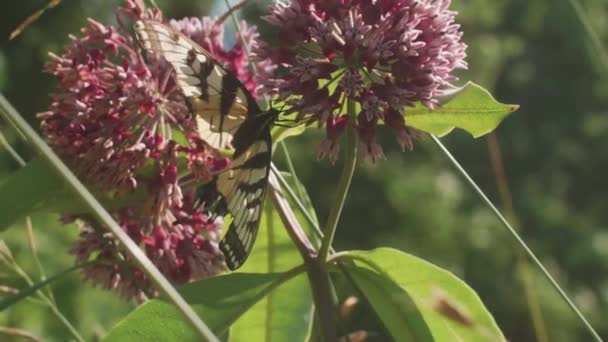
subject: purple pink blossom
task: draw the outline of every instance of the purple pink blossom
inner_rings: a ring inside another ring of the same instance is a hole
[[[80,36],[70,36],[70,42],[60,55],[52,54],[44,70],[57,79],[58,90],[52,95],[48,111],[38,114],[41,130],[47,141],[91,188],[118,198],[144,191],[145,199],[112,211],[114,218],[164,274],[172,281],[182,283],[205,278],[223,270],[223,256],[217,247],[221,232],[221,217],[216,218],[203,207],[194,205],[196,185],[207,182],[227,165],[228,160],[207,145],[198,134],[181,92],[176,85],[172,68],[161,57],[147,54],[146,58],[128,31],[134,21],[145,18],[163,21],[160,11],[146,10],[141,0],[126,0],[126,6],[117,10],[118,28],[89,19]],[[88,216],[75,214],[82,228],[82,233],[71,249],[78,263],[93,260],[95,264],[84,269],[85,277],[101,287],[115,289],[127,298],[141,298],[145,292],[150,292],[150,285],[143,273],[135,267],[113,237]],[[253,91],[256,87],[243,46],[239,42],[230,48],[224,46],[223,24],[212,18],[188,18],[167,23],[204,46],[215,57],[224,63]],[[242,35],[248,45],[258,36],[255,28],[242,25]],[[266,70],[268,65],[260,62],[258,70]]]
[[[449,10],[450,0],[293,0],[287,4],[280,2],[274,4],[265,19],[276,30],[277,44],[259,43],[254,49],[254,55],[260,60],[272,60],[278,67],[273,74],[260,78],[261,92],[277,96],[288,103],[293,111],[308,122],[315,121],[327,127],[327,137],[319,147],[318,157],[329,156],[333,162],[337,156],[338,140],[344,130],[344,121],[357,129],[364,156],[374,162],[383,158],[382,147],[376,143],[376,128],[383,123],[394,131],[401,146],[411,148],[414,131],[406,125],[407,108],[419,102],[430,108],[438,105],[438,100],[457,78],[453,74],[454,69],[466,69],[465,54],[466,45],[461,42],[462,33],[459,25],[453,22],[457,13]],[[360,109],[353,115],[347,116],[344,109],[346,101],[355,101]]]

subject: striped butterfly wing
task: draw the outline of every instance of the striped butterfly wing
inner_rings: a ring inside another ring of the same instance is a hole
[[[264,131],[241,151],[237,150],[229,169],[221,173],[216,180],[217,191],[224,200],[225,209],[232,215],[232,221],[226,234],[220,243],[220,247],[226,258],[226,265],[233,270],[238,268],[245,262],[251,251],[256,238],[263,209],[264,200],[267,188],[271,159],[271,145],[270,126],[260,128]]]
[[[219,149],[232,147],[235,151],[229,168],[221,173],[212,181],[199,189],[199,202],[219,204],[214,211],[220,215],[230,214],[233,218],[228,231],[220,243],[220,247],[226,258],[227,266],[231,269],[239,268],[245,261],[251,252],[258,230],[267,186],[270,167],[272,146],[270,129],[277,112],[261,112],[252,96],[238,79],[214,60],[204,49],[182,34],[157,21],[143,20],[136,23],[135,28],[138,38],[146,50],[158,53],[170,63],[175,71],[177,84],[181,89],[188,103],[192,113],[196,115],[199,133],[203,139],[213,147]]]
[[[255,100],[240,81],[230,72],[225,69],[199,45],[184,35],[159,22],[151,20],[140,20],[135,23],[134,28],[139,41],[146,50],[157,53],[170,63],[176,74],[175,80],[185,96],[191,112],[196,116],[197,128],[201,137],[214,148],[219,149],[232,148],[232,140],[236,132],[249,115],[259,113],[260,110]]]

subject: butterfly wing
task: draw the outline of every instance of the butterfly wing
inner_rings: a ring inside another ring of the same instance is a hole
[[[232,215],[232,221],[228,230],[220,244],[220,248],[225,256],[228,267],[233,270],[240,267],[245,261],[250,253],[258,231],[265,196],[267,188],[271,157],[271,145],[270,130],[267,126],[264,132],[243,151],[235,155],[229,169],[221,173],[216,179],[217,192],[224,200],[225,209]]]
[[[213,147],[219,149],[231,148],[233,137],[236,132],[249,115],[261,112],[255,100],[240,81],[230,72],[225,69],[199,45],[184,35],[159,22],[151,20],[140,20],[135,23],[134,28],[138,38],[145,50],[157,53],[170,63],[176,74],[175,78],[186,99],[192,113],[196,115],[197,126],[200,136]]]
[[[267,186],[270,167],[272,146],[270,128],[276,116],[274,112],[262,113],[254,99],[241,82],[212,58],[204,49],[182,34],[159,22],[148,20],[137,21],[134,27],[139,40],[145,49],[159,54],[170,63],[176,74],[176,81],[185,96],[192,113],[196,115],[200,136],[213,147],[219,149],[232,147],[235,151],[229,168],[221,173],[212,181],[199,189],[199,202],[216,204],[215,212],[220,215],[230,214],[233,219],[227,232],[220,244],[220,248],[226,257],[226,263],[230,269],[236,269],[244,263],[250,253],[258,231]]]

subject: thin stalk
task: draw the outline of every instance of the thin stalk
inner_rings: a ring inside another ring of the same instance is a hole
[[[231,6],[228,0],[225,0],[225,3],[229,10],[218,19],[218,24],[222,24],[229,16],[233,16],[233,14],[241,8],[245,6],[249,1],[250,0],[243,0],[235,5]],[[238,30],[238,24],[236,29]]]
[[[311,286],[311,290],[318,319],[318,323],[323,337],[322,341],[329,342],[338,341],[337,318],[338,311],[334,305],[334,300],[332,292],[332,284],[328,273],[324,271],[324,267],[321,263],[321,258],[312,262],[308,263],[308,275]]]
[[[56,305],[54,301],[50,298],[42,291],[36,291],[36,292],[44,304],[49,307],[54,315],[59,319],[78,342],[84,342],[85,340],[67,318],[63,314]],[[34,284],[33,280],[29,276],[20,266],[13,261],[12,265],[9,265],[15,273],[16,273],[23,279],[24,279],[29,286],[33,286]],[[72,271],[76,269],[80,268],[80,266],[75,266],[59,274],[65,274]],[[49,280],[42,280],[45,281],[51,281]]]
[[[47,288],[48,293],[46,294],[41,291],[37,292],[45,304],[50,308],[53,313],[66,327],[77,341],[85,341],[79,333],[57,307],[53,294],[49,286]],[[38,269],[42,281],[46,280],[46,275],[37,254],[37,249],[35,243],[31,219],[28,215],[26,218],[26,227],[28,238],[28,243],[30,250]],[[6,149],[20,166],[24,167],[26,164],[25,160],[15,151],[5,138],[3,134],[0,133],[0,144]],[[19,268],[22,277],[25,276],[24,278],[30,286],[34,283],[25,272]]]
[[[35,342],[42,342],[42,339],[39,338],[27,331],[19,329],[4,327],[0,327],[0,335],[3,335],[17,337],[30,341]]]
[[[334,238],[340,216],[344,206],[357,163],[357,142],[355,128],[351,125],[347,128],[346,145],[346,155],[344,165],[338,186],[338,191],[337,196],[328,218],[324,231],[325,236],[322,243],[319,253],[319,260],[326,261],[328,257],[330,248]],[[356,117],[356,106],[355,102],[351,100],[347,100],[347,110],[350,120]]]
[[[599,335],[572,301],[532,251],[527,245],[517,232],[489,199],[481,189],[469,175],[466,171],[449,151],[435,135],[431,135],[432,138],[442,151],[448,158],[453,165],[461,174],[466,180],[472,188],[492,211],[515,240],[523,249],[527,255],[540,270],[570,308],[584,324],[587,329],[596,341],[602,342],[603,341]]]
[[[608,53],[605,48],[599,36],[596,32],[591,25],[583,7],[579,0],[569,0],[568,1],[573,8],[576,15],[579,20],[583,26],[592,43],[600,55],[600,58],[605,69],[608,71]]]
[[[26,165],[26,163],[24,159],[19,155],[17,151],[13,149],[13,147],[9,144],[4,135],[0,132],[0,145],[5,148],[17,163],[22,167]]]
[[[280,140],[279,145],[281,146],[285,160],[287,164],[287,168],[294,178],[295,179],[293,180],[298,179],[294,165],[287,147],[285,142]],[[296,190],[300,199],[304,199],[304,195],[302,192],[301,187],[296,184]]]
[[[282,194],[280,186],[273,172],[269,176],[270,195],[281,218],[286,228],[288,234],[296,246],[305,261],[310,261],[314,259],[316,252],[290,207],[289,204]]]
[[[25,220],[26,220],[26,230],[28,239],[28,245],[32,256],[36,264],[40,278],[43,281],[47,279],[44,269],[40,260],[37,253],[37,249],[34,236],[32,221],[30,216],[27,216]],[[47,294],[50,300],[55,304],[55,299],[52,291],[51,290],[50,285],[47,289]]]
[[[324,271],[323,264],[323,260],[319,261],[314,248],[304,232],[287,201],[282,195],[281,188],[274,173],[271,173],[269,177],[270,195],[290,237],[298,249],[305,262],[310,284],[316,312],[318,314],[320,327],[325,341],[337,341],[336,316],[336,310],[333,304],[331,286],[331,280],[328,273]]]
[[[546,326],[537,293],[536,293],[529,263],[521,249],[518,249],[516,255],[518,273],[523,288],[527,306],[530,314],[537,342],[549,342]],[[495,178],[503,207],[505,208],[508,219],[516,226],[520,226],[518,220],[513,204],[512,196],[505,170],[501,150],[495,133],[491,132],[487,137],[488,146]]]
[[[18,127],[41,157],[46,160],[58,175],[62,177],[75,194],[80,197],[96,219],[113,233],[136,263],[150,279],[160,293],[167,297],[178,309],[184,317],[199,334],[204,339],[215,342],[219,340],[169,282],[148,258],[145,254],[130,238],[126,233],[114,220],[111,216],[87,189],[35,131],[29,125],[17,112],[1,93],[0,96],[0,112]]]
[[[323,238],[323,234],[321,231],[319,226],[312,216],[308,211],[302,202],[300,198],[296,195],[294,191],[279,171],[274,164],[271,164],[271,170],[276,177],[279,181],[281,185],[287,192],[291,199],[293,200],[300,211],[304,216],[309,224],[314,228],[318,238]]]

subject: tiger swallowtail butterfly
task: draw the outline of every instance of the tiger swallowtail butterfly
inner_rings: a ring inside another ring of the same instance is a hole
[[[198,201],[201,205],[213,203],[216,214],[220,215],[231,214],[232,220],[229,229],[220,243],[220,248],[225,256],[227,266],[232,270],[239,268],[247,259],[256,238],[262,212],[270,168],[272,143],[270,130],[279,113],[274,110],[262,111],[251,94],[238,79],[199,45],[181,33],[159,22],[151,20],[142,20],[135,23],[134,28],[139,41],[146,51],[159,54],[170,64],[175,72],[175,80],[185,98],[190,111],[196,120],[198,133],[211,147],[218,149],[233,148],[232,160],[228,167],[207,184],[198,189]]]

